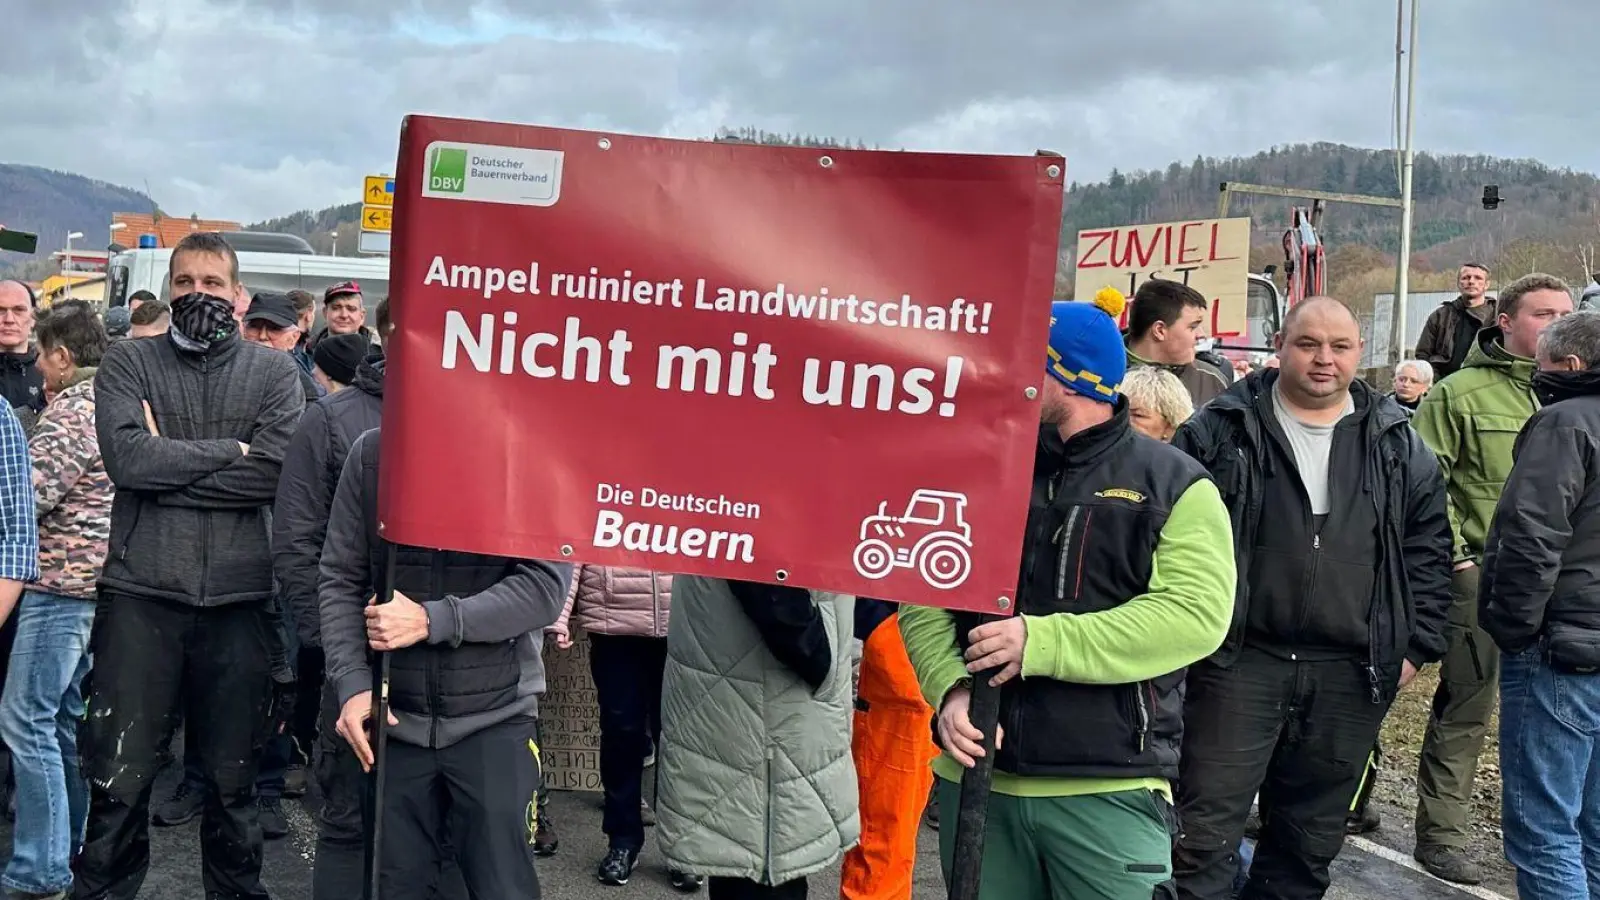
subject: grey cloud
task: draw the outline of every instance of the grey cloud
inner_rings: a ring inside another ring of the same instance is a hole
[[[145,177],[173,212],[252,219],[354,199],[361,173],[392,167],[400,118],[410,111],[698,137],[723,124],[825,134],[908,148],[1026,153],[1044,146],[1067,154],[1074,179],[1095,180],[1109,170],[1160,167],[1173,160],[1251,152],[1273,144],[1327,139],[1384,147],[1389,140],[1394,8],[1392,0],[1131,0],[1122,4],[1028,0],[1000,3],[820,0],[548,0],[532,3],[443,0],[164,0],[159,4],[87,0],[69,5],[0,0],[0,15],[31,37],[0,55],[0,158],[71,170],[139,187]],[[1425,4],[1418,133],[1423,148],[1540,157],[1553,164],[1600,169],[1588,132],[1587,33],[1573,25],[1587,0],[1508,4],[1494,0],[1453,0],[1449,8]],[[508,32],[495,40],[447,45],[417,40],[417,32],[499,20]]]

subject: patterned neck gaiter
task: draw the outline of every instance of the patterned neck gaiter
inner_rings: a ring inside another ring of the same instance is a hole
[[[227,300],[200,292],[195,292],[178,297],[172,302],[170,335],[173,342],[181,349],[197,353],[207,352],[213,344],[226,339],[237,331],[238,324],[233,317],[233,304]]]

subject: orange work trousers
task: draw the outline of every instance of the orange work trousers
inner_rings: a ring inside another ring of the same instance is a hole
[[[864,643],[858,693],[868,708],[855,711],[852,751],[858,774],[861,835],[859,845],[848,852],[842,866],[841,891],[842,900],[911,900],[919,828],[932,783],[931,762],[939,753],[931,734],[932,711],[921,695],[918,680],[909,660],[895,614],[878,626]]]

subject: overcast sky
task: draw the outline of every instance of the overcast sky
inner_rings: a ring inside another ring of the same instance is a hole
[[[1110,170],[1161,167],[1175,159],[1252,153],[1275,144],[1328,140],[1385,148],[1392,141],[1395,0],[824,0],[141,0],[0,0],[9,38],[0,49],[0,159],[71,171],[150,191],[169,213],[249,221],[359,199],[362,174],[393,170],[399,119],[409,111],[682,137],[707,137],[723,126],[825,134],[898,148],[1023,153],[1046,147],[1066,154],[1071,180],[1096,181]],[[1593,137],[1590,0],[1448,0],[1422,4],[1418,148],[1536,158],[1552,164],[1600,172],[1600,142]]]

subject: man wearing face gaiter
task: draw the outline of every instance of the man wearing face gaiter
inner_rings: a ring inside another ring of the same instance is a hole
[[[218,233],[194,233],[172,252],[169,273],[173,320],[167,336],[117,343],[104,357],[96,379],[97,434],[106,469],[115,487],[108,557],[98,583],[98,610],[91,640],[94,668],[81,753],[91,789],[87,831],[73,892],[79,900],[134,898],[149,865],[148,810],[162,748],[179,711],[198,750],[207,786],[200,832],[205,897],[209,900],[268,900],[260,879],[263,849],[254,790],[258,753],[277,717],[272,664],[275,617],[268,521],[284,454],[305,405],[297,366],[289,355],[241,340],[231,301],[238,291],[238,258]]]

